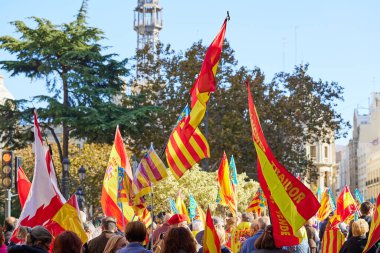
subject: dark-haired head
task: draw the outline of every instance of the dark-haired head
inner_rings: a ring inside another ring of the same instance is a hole
[[[146,239],[147,231],[145,224],[139,221],[136,221],[128,223],[125,229],[125,236],[129,243],[130,242],[142,242]]]
[[[366,201],[361,204],[360,209],[361,214],[366,216],[371,215],[371,212],[373,208],[373,204],[370,202]]]
[[[196,252],[196,242],[194,238],[189,229],[188,229],[184,227],[174,227],[176,228],[171,228],[168,232],[165,238],[164,244],[164,248],[163,252],[166,253],[177,253],[181,251],[182,252],[191,253]]]
[[[54,241],[53,251],[51,252],[56,253],[81,253],[82,251],[82,242],[81,240],[74,232],[70,231],[64,231],[57,236]]]
[[[275,242],[274,244],[272,225],[267,225],[263,233],[259,237],[256,241],[255,244],[255,248],[258,249],[276,249]]]

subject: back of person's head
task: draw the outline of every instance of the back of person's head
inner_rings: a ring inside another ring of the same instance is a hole
[[[352,223],[352,232],[353,236],[362,236],[366,234],[369,230],[369,227],[367,222],[363,219],[358,219]]]
[[[198,220],[194,220],[191,225],[192,225],[192,230],[195,231],[200,231],[204,230],[204,227],[202,222]]]
[[[252,215],[249,214],[244,212],[243,214],[242,212],[241,221],[244,222],[251,222],[253,219]]]
[[[226,219],[226,230],[230,229],[236,226],[237,224],[237,218],[235,217],[230,217]]]
[[[114,253],[118,251],[120,249],[124,247],[128,244],[124,236],[119,235],[115,235],[110,238],[109,239],[103,252],[104,253]]]
[[[37,226],[30,229],[29,227],[29,243],[33,246],[37,246],[45,249],[48,250],[52,241],[53,237],[51,233],[45,228],[42,226]]]
[[[5,218],[4,223],[5,230],[4,232],[8,231],[12,231],[14,230],[16,226],[17,220],[15,217],[10,217],[12,216]]]
[[[362,215],[366,216],[370,215],[373,208],[373,204],[370,202],[366,201],[362,203],[360,207],[360,211]]]
[[[212,220],[215,228],[218,227],[219,227],[223,228],[224,226],[224,222],[222,218],[216,216],[212,216]]]
[[[268,216],[263,216],[258,218],[258,223],[259,229],[264,230],[269,224],[270,226],[270,220]]]
[[[178,227],[176,228],[172,228],[168,231],[164,241],[163,252],[166,253],[176,253],[180,252],[180,250],[187,253],[192,253],[197,252],[196,249],[196,242],[193,236],[189,230],[189,229],[182,227]]]
[[[268,225],[265,229],[263,233],[257,239],[254,245],[256,249],[275,249],[276,247],[274,241],[272,227],[272,225]]]
[[[129,243],[130,242],[142,242],[146,239],[147,231],[145,224],[139,221],[134,221],[128,223],[125,229],[125,236]]]
[[[74,232],[70,231],[64,231],[56,236],[54,242],[53,251],[51,252],[56,253],[81,253],[82,251],[82,242],[81,240]]]
[[[255,233],[260,229],[258,223],[258,221],[257,220],[253,220],[252,222],[251,220],[251,224],[250,228],[253,233]]]
[[[117,231],[116,220],[114,217],[110,216],[106,217],[105,217],[101,220],[102,228],[103,231],[115,232]]]
[[[216,232],[220,242],[221,246],[223,246],[226,242],[226,236],[225,231],[222,227],[218,227],[217,229],[216,227]]]

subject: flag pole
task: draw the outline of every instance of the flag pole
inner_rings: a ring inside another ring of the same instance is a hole
[[[153,239],[154,225],[153,227],[154,221],[154,184],[155,183],[151,182],[151,190],[152,188],[151,197],[151,216],[152,220],[151,225],[151,236],[150,240],[151,248],[153,248]]]

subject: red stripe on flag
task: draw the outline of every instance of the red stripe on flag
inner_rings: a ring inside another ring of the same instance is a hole
[[[205,158],[208,158],[208,148],[206,144],[200,136],[201,135],[198,135],[195,131],[195,134],[193,136],[194,139],[202,151],[203,151]]]
[[[101,204],[103,211],[106,216],[113,216],[117,221],[117,227],[122,231],[124,231],[123,222],[124,226],[129,222],[122,213],[119,207],[112,199],[107,192],[103,186],[102,188],[102,193]]]
[[[191,168],[192,166],[188,161],[177,144],[177,143],[174,138],[173,133],[170,138],[170,141],[174,150],[174,151],[178,158],[186,168]],[[181,175],[182,177],[183,173],[181,170]]]
[[[174,160],[171,155],[168,149],[167,147],[166,152],[167,161],[170,167],[173,171],[178,177],[181,177],[183,173],[182,172],[179,168]],[[168,141],[171,143],[171,140]]]

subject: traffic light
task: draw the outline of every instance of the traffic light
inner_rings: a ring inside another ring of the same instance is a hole
[[[11,151],[3,151],[2,154],[2,159],[1,176],[2,174],[1,182],[4,189],[10,189],[12,186],[12,170],[13,152]]]

